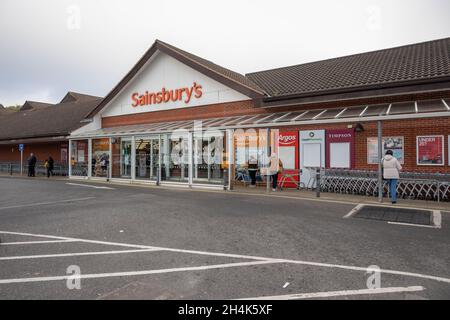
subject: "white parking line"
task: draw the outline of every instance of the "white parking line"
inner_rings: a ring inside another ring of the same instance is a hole
[[[223,264],[202,266],[177,268],[163,269],[149,270],[125,272],[106,273],[92,274],[81,274],[78,279],[92,279],[114,277],[137,276],[156,274],[161,274],[178,272],[197,271],[238,267],[245,266],[251,266],[267,264],[281,263],[277,261],[254,261],[250,262],[246,262]],[[5,279],[0,279],[0,284],[22,283],[55,281],[62,280],[73,279],[74,275],[65,275],[63,276],[37,277],[27,278]]]
[[[313,293],[306,293],[294,294],[271,296],[266,296],[250,298],[238,299],[236,300],[289,300],[302,299],[321,298],[336,297],[343,296],[366,295],[396,293],[413,292],[422,291],[426,289],[421,286],[411,286],[409,287],[391,287],[375,289],[346,290],[342,291],[317,292]]]
[[[355,214],[362,208],[364,207],[364,204],[359,204],[353,208],[350,212],[343,217],[344,218],[349,218]]]
[[[21,256],[16,256],[0,257],[0,261],[5,260],[17,260],[28,259],[51,258],[65,257],[80,256],[101,255],[116,254],[135,253],[161,251],[157,249],[138,249],[136,250],[121,250],[111,251],[89,252],[72,253],[54,254],[39,255]]]
[[[100,189],[115,190],[114,188],[101,186],[89,185],[74,183],[66,183],[66,185],[78,186],[91,188]]]
[[[0,210],[14,209],[16,208],[31,207],[45,205],[50,205],[62,203],[72,202],[76,202],[90,200],[96,198],[94,197],[87,197],[85,198],[69,199],[56,201],[50,202],[33,203],[31,204],[19,205],[3,207],[0,207]]]
[[[20,245],[39,244],[47,244],[58,243],[75,242],[79,242],[76,240],[69,239],[67,240],[51,240],[35,241],[17,242],[10,242],[0,243],[0,246],[7,245]]]
[[[115,246],[121,246],[145,249],[156,249],[164,251],[187,253],[202,255],[217,256],[235,258],[239,258],[251,260],[259,260],[259,262],[278,263],[285,263],[305,265],[321,267],[367,272],[367,267],[362,267],[342,265],[298,260],[283,259],[255,256],[235,254],[212,252],[193,250],[180,249],[129,244],[103,241],[89,240],[76,238],[58,237],[46,235],[23,233],[3,231],[0,231],[0,233],[22,235],[60,239],[70,239],[88,243],[107,244]],[[448,278],[430,275],[401,271],[385,269],[380,269],[380,273],[390,274],[430,280],[447,283],[450,283],[450,278]]]
[[[389,221],[388,224],[397,225],[409,226],[416,227],[428,228],[432,228],[436,229],[440,227],[438,227],[433,225],[431,225],[413,224],[409,223],[395,222]]]

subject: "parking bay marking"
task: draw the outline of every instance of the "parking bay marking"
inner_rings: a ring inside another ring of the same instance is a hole
[[[84,197],[86,198],[69,199],[56,201],[50,202],[45,202],[29,204],[21,205],[10,206],[4,207],[0,207],[0,210],[14,209],[19,208],[27,207],[31,207],[43,205],[50,205],[63,203],[72,202],[76,202],[90,200],[96,198],[94,197]]]
[[[109,244],[113,246],[121,246],[137,248],[154,249],[158,249],[162,251],[169,251],[173,252],[197,254],[202,255],[217,256],[257,260],[262,263],[284,263],[304,265],[349,270],[367,272],[367,267],[362,267],[352,266],[315,262],[298,260],[282,259],[253,256],[234,254],[212,252],[180,249],[148,246],[131,244],[120,243],[73,238],[35,234],[14,232],[4,231],[0,231],[0,233],[30,236],[43,237],[58,239],[70,239],[88,243]],[[437,281],[439,282],[450,283],[450,278],[436,276],[416,273],[385,269],[379,269],[380,273],[396,275]],[[203,270],[202,268],[197,270]]]
[[[272,260],[267,261],[258,261],[235,263],[212,265],[192,267],[175,268],[165,269],[161,269],[137,271],[121,272],[110,273],[88,274],[83,274],[79,275],[79,279],[92,279],[112,277],[138,276],[143,275],[160,274],[177,272],[198,271],[214,269],[232,268],[233,267],[250,266],[268,264],[281,263],[283,262]],[[64,280],[72,279],[74,277],[71,275],[66,275],[64,276],[36,277],[27,278],[5,279],[0,279],[0,284],[23,283],[36,282],[40,282]]]
[[[0,257],[0,261],[11,260],[33,259],[48,258],[67,257],[80,256],[99,255],[118,254],[133,253],[146,252],[161,251],[157,249],[137,249],[135,250],[119,250],[111,251],[89,252],[70,253],[54,254],[37,255],[23,256],[18,256]]]
[[[425,290],[425,288],[421,286],[410,286],[408,287],[390,287],[374,289],[364,289],[354,290],[334,291],[322,292],[308,293],[304,293],[283,295],[271,296],[266,296],[250,298],[238,299],[236,300],[291,300],[300,299],[323,298],[345,296],[363,295],[384,294],[393,293],[416,292]]]
[[[4,243],[0,242],[0,246],[9,245],[21,245],[40,244],[46,244],[59,243],[76,242],[80,242],[77,240],[73,240],[69,239],[67,240],[52,240],[34,241],[16,242],[6,242]]]
[[[115,190],[114,188],[102,186],[89,185],[74,183],[66,183],[66,185],[78,186],[92,188],[98,189]]]

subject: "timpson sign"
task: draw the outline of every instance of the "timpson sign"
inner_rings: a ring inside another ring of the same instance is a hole
[[[131,94],[132,103],[132,107],[137,107],[151,105],[163,104],[171,102],[183,102],[187,105],[193,99],[199,99],[203,96],[202,86],[194,82],[192,86],[183,88],[173,89],[168,90],[164,87],[158,92],[151,92],[147,91],[144,93],[135,92]]]

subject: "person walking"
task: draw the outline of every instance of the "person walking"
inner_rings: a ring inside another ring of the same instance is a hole
[[[50,176],[50,174],[53,178],[54,174],[53,172],[54,168],[54,161],[52,157],[50,155],[47,161],[47,167],[46,165],[47,173],[47,178],[51,177]]]
[[[272,178],[272,191],[277,191],[278,180],[278,176],[283,170],[283,164],[282,162],[275,153],[272,153],[271,157],[270,158],[270,166],[269,168],[270,174]]]
[[[31,153],[29,158],[28,159],[27,164],[28,162],[28,177],[35,177],[35,168],[37,160],[37,159],[33,153]]]
[[[400,163],[393,155],[393,150],[386,150],[385,156],[382,160],[383,174],[383,178],[388,181],[390,196],[392,204],[395,204],[397,201],[397,184],[399,177],[399,172],[403,169]]]
[[[251,181],[250,187],[256,187],[256,177],[257,171],[259,167],[258,165],[258,161],[256,157],[252,155],[249,159],[248,162],[247,167]]]

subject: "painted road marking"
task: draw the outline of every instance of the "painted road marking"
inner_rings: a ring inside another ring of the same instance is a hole
[[[389,224],[396,225],[410,226],[415,227],[430,228],[435,229],[439,228],[439,227],[432,225],[433,226],[428,225],[416,224],[407,223],[397,222],[388,221],[387,223]]]
[[[343,217],[343,218],[347,218],[346,219],[351,217],[355,214],[362,208],[364,207],[364,204],[358,204],[357,206],[353,208],[350,212]]]
[[[174,268],[166,269],[146,270],[140,271],[120,272],[110,273],[88,274],[81,274],[78,279],[91,279],[115,277],[136,276],[159,274],[171,273],[178,272],[199,271],[215,269],[220,269],[238,267],[280,263],[279,261],[253,261],[251,262],[247,262],[223,264],[202,266],[192,267]],[[42,282],[64,280],[73,279],[73,275],[66,275],[62,276],[38,277],[27,278],[5,279],[0,279],[0,284],[22,283],[37,282]]]
[[[35,203],[31,204],[19,205],[4,207],[0,207],[0,210],[4,210],[11,209],[27,207],[31,207],[43,205],[50,205],[63,203],[72,202],[76,202],[90,200],[96,198],[94,197],[87,197],[85,198],[69,199],[51,202],[47,202]]]
[[[66,183],[66,185],[78,186],[91,188],[100,189],[115,190],[114,188],[101,186],[89,185],[74,183]]]
[[[436,228],[441,228],[442,224],[442,218],[441,211],[439,210],[433,210],[433,217],[432,219],[433,223]]]
[[[21,235],[62,239],[70,239],[88,243],[109,244],[115,246],[120,246],[149,249],[157,249],[162,251],[166,251],[188,253],[202,255],[217,256],[235,258],[239,258],[251,260],[258,260],[261,262],[266,262],[271,263],[275,262],[305,265],[321,267],[367,272],[367,267],[362,267],[325,263],[307,261],[297,260],[283,259],[254,256],[235,254],[212,252],[193,250],[179,249],[162,247],[158,247],[121,243],[101,241],[62,237],[24,233],[3,231],[0,231],[0,233]],[[450,283],[450,278],[436,276],[416,273],[385,269],[380,269],[380,273],[391,274],[416,278],[433,280],[439,282]]]
[[[409,287],[391,287],[375,289],[346,290],[342,291],[317,292],[313,293],[305,293],[284,295],[256,297],[252,298],[238,299],[236,300],[291,300],[300,299],[323,298],[344,296],[365,295],[382,294],[393,293],[416,292],[425,290],[425,288],[421,286],[411,286]]]
[[[35,241],[17,242],[12,242],[0,243],[0,246],[7,245],[20,245],[39,244],[44,244],[59,243],[74,242],[78,242],[77,240],[73,240],[70,239],[66,240],[51,240]]]
[[[79,256],[102,255],[115,254],[134,253],[145,252],[149,252],[160,251],[156,249],[137,249],[135,250],[119,250],[111,251],[89,252],[72,253],[54,254],[38,255],[22,256],[18,256],[0,257],[0,261],[5,260],[16,260],[28,259],[51,258],[66,257]]]

